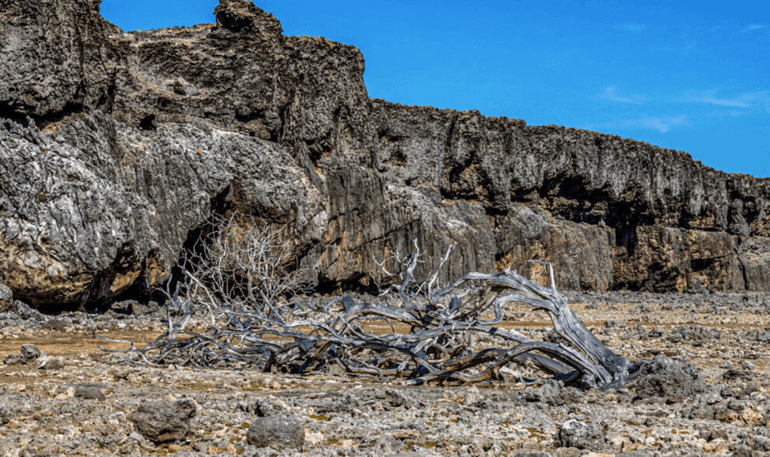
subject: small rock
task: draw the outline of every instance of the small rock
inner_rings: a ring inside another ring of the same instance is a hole
[[[730,381],[738,379],[749,380],[754,377],[750,371],[746,370],[742,370],[730,369],[723,374],[723,379]]]
[[[751,394],[759,391],[759,386],[755,383],[750,383],[743,389],[736,394],[736,397],[739,398],[749,397]]]
[[[42,354],[40,350],[36,345],[30,344],[23,344],[20,349],[20,354],[25,364],[30,364],[37,360]]]
[[[67,325],[62,321],[57,319],[53,319],[45,323],[45,328],[49,329],[56,332],[65,332],[67,328]]]
[[[406,407],[407,409],[421,406],[425,406],[422,403],[394,389],[385,389],[384,394],[385,400],[390,403],[391,406],[396,407]],[[478,388],[475,392],[476,397],[480,397],[478,394]],[[466,397],[467,402],[469,397]]]
[[[155,443],[160,443],[184,439],[188,435],[190,419],[196,415],[197,407],[192,399],[184,399],[175,402],[159,401],[142,403],[135,412],[129,415],[129,419],[133,421],[138,431],[146,438]]]
[[[252,423],[247,433],[247,442],[252,445],[258,447],[271,447],[278,450],[291,449],[300,449],[304,445],[305,439],[305,430],[301,423],[293,419],[285,417],[273,417],[258,418]]]
[[[595,424],[589,424],[573,419],[571,419],[562,424],[559,433],[559,441],[563,447],[572,447],[580,449],[593,449],[600,448],[604,443],[604,437],[600,429]]]
[[[16,313],[21,319],[26,320],[40,321],[43,322],[47,320],[47,317],[38,311],[32,308],[26,304],[18,300],[14,300],[14,309]]]
[[[722,429],[714,429],[708,431],[707,441],[713,441],[719,439],[721,439],[727,441],[729,440],[728,434],[727,434],[726,430]]]
[[[98,386],[88,385],[77,387],[74,393],[74,396],[79,398],[88,399],[98,400],[102,401],[106,399],[105,395]]]
[[[754,371],[756,369],[756,365],[755,365],[751,362],[747,360],[742,362],[742,367],[746,370],[750,371]]]
[[[63,359],[58,357],[48,357],[40,359],[37,368],[43,370],[56,370],[61,369],[65,367],[65,363]]]
[[[253,414],[259,417],[266,417],[276,415],[278,412],[275,404],[265,399],[259,399],[250,404],[246,402],[239,402],[237,406],[237,410]]]
[[[20,364],[25,365],[34,363],[41,355],[41,352],[37,346],[32,344],[23,344],[18,354],[8,354],[4,359],[4,363],[8,365],[15,365]]]
[[[470,405],[482,400],[482,396],[476,386],[472,386],[466,390],[466,395],[463,403],[466,406]]]

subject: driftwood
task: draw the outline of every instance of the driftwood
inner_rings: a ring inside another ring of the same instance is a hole
[[[313,373],[335,364],[351,374],[383,378],[398,377],[413,383],[448,380],[471,383],[501,379],[500,370],[510,364],[532,364],[546,373],[577,381],[590,388],[625,385],[639,368],[604,346],[578,319],[556,288],[551,264],[543,264],[550,272],[551,287],[543,287],[510,270],[492,274],[470,273],[434,293],[438,270],[425,282],[417,285],[413,276],[420,254],[415,241],[416,252],[406,257],[392,256],[403,272],[401,284],[390,288],[374,302],[357,302],[343,295],[316,309],[300,298],[283,304],[280,295],[297,282],[285,279],[285,271],[279,272],[276,255],[286,253],[286,245],[278,242],[278,232],[250,231],[235,234],[232,221],[220,221],[220,228],[185,259],[184,280],[168,292],[167,331],[141,349],[129,340],[130,349],[109,352],[123,352],[129,362],[153,365],[177,364],[204,367],[239,366],[267,371],[278,370],[296,373]],[[515,302],[546,312],[565,344],[535,341],[514,330],[505,330],[498,325],[506,319],[505,308]],[[473,339],[483,335],[497,345],[477,349]],[[195,321],[206,330],[193,332],[191,322]],[[394,276],[382,261],[380,265],[386,276]],[[451,248],[441,262],[441,266],[448,260]]]

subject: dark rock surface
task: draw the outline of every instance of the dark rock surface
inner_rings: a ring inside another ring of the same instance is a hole
[[[61,0],[51,5],[26,0],[4,2],[0,34],[0,277],[16,298],[37,307],[95,306],[127,294],[130,298],[163,285],[185,242],[216,213],[236,210],[258,223],[287,225],[301,266],[320,291],[341,287],[369,290],[381,272],[374,259],[411,251],[415,238],[426,256],[417,276],[432,269],[449,244],[457,243],[442,279],[454,278],[468,271],[511,267],[526,275],[532,274],[529,258],[553,262],[561,289],[728,290],[770,290],[770,244],[765,206],[770,192],[767,180],[720,172],[693,161],[688,154],[599,133],[550,126],[533,127],[520,120],[482,117],[479,113],[404,106],[368,98],[363,80],[364,60],[357,48],[317,38],[284,36],[278,19],[243,0],[222,0],[216,10],[216,24],[125,33],[98,16],[98,1]]]
[[[147,401],[140,404],[136,411],[130,414],[129,418],[134,424],[138,432],[147,439],[155,443],[169,442],[184,439],[190,431],[190,420],[196,415],[197,407],[194,401],[189,398],[173,402],[163,400],[155,401]]]
[[[258,447],[270,447],[278,450],[289,449],[301,449],[305,441],[305,430],[301,423],[296,420],[285,417],[261,417],[254,420],[247,433],[247,442],[252,445]]]
[[[700,372],[690,364],[685,361],[661,356],[657,356],[651,361],[646,363],[642,369],[642,373],[634,388],[636,393],[640,398],[661,397],[672,402],[680,402],[690,397],[710,390],[711,386],[703,380]]]

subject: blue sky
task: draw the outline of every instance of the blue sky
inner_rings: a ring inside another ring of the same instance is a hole
[[[341,0],[255,0],[255,4],[279,18],[287,35],[319,36],[360,47],[366,61],[365,80],[370,97],[406,104],[425,105],[462,110],[476,109],[485,115],[523,119],[530,125],[554,124],[615,134],[686,152],[707,165],[724,171],[770,176],[770,2],[766,0],[718,2],[708,0],[588,1],[444,1],[396,0],[377,2]],[[213,12],[218,0],[104,0],[100,7],[103,16],[126,31],[214,22]]]

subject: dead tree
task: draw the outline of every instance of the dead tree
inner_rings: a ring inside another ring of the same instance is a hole
[[[284,297],[270,288],[278,284],[294,284],[282,275],[293,274],[279,268],[273,255],[286,252],[275,231],[247,231],[231,238],[226,231],[234,229],[226,223],[200,246],[198,254],[188,254],[184,281],[168,294],[167,331],[141,348],[129,340],[130,348],[111,352],[123,352],[128,362],[153,365],[177,364],[204,367],[236,366],[299,373],[314,373],[336,364],[350,374],[387,378],[403,378],[412,383],[451,380],[471,383],[501,379],[500,370],[510,364],[530,363],[546,373],[555,374],[593,388],[625,384],[639,368],[606,347],[579,321],[555,286],[552,265],[543,264],[550,272],[551,287],[543,287],[510,270],[492,274],[470,273],[436,292],[438,268],[426,282],[417,284],[413,275],[421,254],[415,240],[416,252],[403,258],[394,256],[402,271],[403,280],[375,300],[356,302],[348,296],[337,297],[322,307],[314,307],[304,300],[281,303]],[[565,344],[531,340],[518,331],[502,329],[499,325],[506,319],[505,308],[512,303],[520,303],[547,313]],[[474,338],[483,335],[495,345],[476,348]],[[191,322],[197,321],[205,330],[193,330]],[[393,276],[383,262],[379,264],[386,275]],[[439,268],[448,260],[451,247],[440,263]],[[269,262],[273,268],[267,268],[259,262]]]

